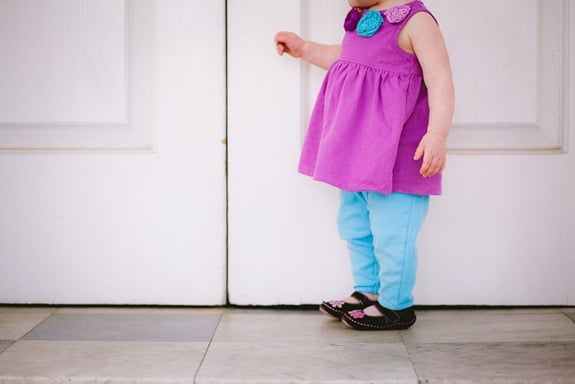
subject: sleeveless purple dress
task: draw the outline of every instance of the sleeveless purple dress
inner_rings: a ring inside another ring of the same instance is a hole
[[[429,12],[420,0],[411,2],[382,11],[352,9],[346,19],[341,56],[329,68],[318,96],[310,121],[300,159],[299,172],[349,192],[375,191],[384,194],[395,192],[423,195],[441,195],[441,174],[426,179],[419,174],[422,161],[412,160],[419,142],[426,132],[429,118],[428,98],[421,67],[415,55],[406,52],[398,45],[398,37],[401,30],[413,15],[419,12]]]

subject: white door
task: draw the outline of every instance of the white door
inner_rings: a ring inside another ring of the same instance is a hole
[[[225,189],[225,34],[225,1],[201,0],[3,0],[0,7],[0,303],[139,304],[223,304],[226,298]]]
[[[575,109],[572,101],[575,96],[575,11],[575,0],[495,0],[479,2],[456,0],[429,0],[425,2],[439,19],[450,49],[457,91],[457,109],[449,145],[450,149],[443,196],[434,199],[420,241],[420,267],[415,292],[416,304],[575,305],[575,140],[567,140],[575,134]],[[336,237],[337,191],[296,174],[297,159],[307,119],[323,73],[296,60],[276,55],[272,39],[277,30],[293,30],[315,40],[335,43],[341,39],[343,19],[348,8],[345,0],[260,1],[254,0],[232,0],[228,2],[229,80],[229,287],[232,304],[289,304],[312,303],[349,294],[352,286],[345,245]]]

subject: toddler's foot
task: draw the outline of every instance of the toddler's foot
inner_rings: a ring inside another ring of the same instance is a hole
[[[356,291],[349,297],[343,300],[323,301],[319,308],[322,313],[340,320],[345,313],[356,310],[361,310],[377,303],[377,295],[358,292]]]
[[[344,314],[342,318],[343,323],[356,330],[400,330],[409,328],[416,322],[416,316],[412,307],[402,310],[395,311],[385,308],[377,302],[373,305],[362,309],[350,311]]]

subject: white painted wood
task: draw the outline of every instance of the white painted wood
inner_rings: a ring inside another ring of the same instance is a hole
[[[563,88],[568,82],[562,69],[566,61],[565,43],[567,32],[562,15],[566,13],[568,1],[544,0],[528,0],[485,1],[480,3],[431,0],[427,2],[441,22],[454,64],[453,69],[459,100],[465,101],[458,104],[449,146],[452,150],[529,151],[566,151],[565,134],[568,128],[565,113],[567,101],[563,96]],[[513,27],[509,27],[511,18]]]
[[[466,133],[466,123],[472,119],[461,112],[456,121],[455,136],[469,134],[468,139],[488,144],[483,156],[451,156],[445,180],[445,196],[434,200],[429,220],[421,239],[421,248],[427,251],[422,256],[420,277],[415,293],[428,304],[488,304],[492,305],[567,304],[571,278],[569,266],[573,258],[574,238],[572,234],[573,218],[565,209],[571,205],[575,164],[572,149],[566,154],[537,155],[536,149],[544,149],[526,141],[524,128],[510,126],[502,129],[493,129],[494,124],[486,123],[491,139],[483,141],[476,134],[476,129]],[[556,25],[561,34],[557,39],[541,38],[541,56],[531,58],[544,66],[550,54],[545,46],[560,43],[563,50],[554,57],[561,64],[553,71],[556,81],[548,80],[555,90],[555,97],[543,90],[538,100],[541,115],[538,130],[550,137],[560,137],[560,147],[568,149],[567,133],[573,135],[573,126],[568,123],[567,107],[568,94],[562,85],[568,85],[573,72],[573,61],[566,61],[568,32],[564,23],[568,18],[548,11],[561,5],[564,14],[574,2],[552,2],[540,1],[538,5],[542,25]],[[526,153],[513,155],[487,155],[490,151],[499,149],[498,138],[504,143],[514,140],[520,145],[508,148]],[[493,11],[509,6],[505,13],[516,15],[511,11],[535,6],[522,2],[493,2]],[[499,94],[494,93],[489,102],[495,105],[524,92],[518,88],[514,94],[505,89]],[[475,101],[471,93],[462,95],[458,94],[458,106]],[[449,42],[458,38],[455,32],[445,31]],[[459,68],[457,84],[465,84],[462,72]],[[514,60],[528,61],[529,56],[523,57],[518,53]],[[500,33],[491,37],[493,43],[499,42]],[[525,115],[530,116],[529,105],[525,100]],[[454,68],[458,67],[458,57],[455,53]],[[541,90],[550,84],[540,83]],[[430,6],[440,2],[429,1]],[[527,34],[528,27],[520,31]],[[507,128],[518,132],[505,132]],[[515,32],[515,24],[509,24]],[[507,72],[504,66],[499,72]]]
[[[229,103],[228,110],[229,272],[230,301],[235,304],[296,304],[316,301],[329,292],[330,281],[341,280],[342,295],[349,284],[349,273],[344,250],[335,233],[337,197],[336,191],[323,185],[312,183],[295,172],[301,141],[302,110],[300,77],[302,73],[300,62],[276,55],[272,39],[277,29],[301,30],[301,9],[299,1],[268,2],[253,0],[228,0],[228,81]]]
[[[0,102],[0,112],[4,122],[24,123],[41,122],[59,123],[66,122],[112,122],[121,123],[126,120],[126,79],[129,36],[128,2],[116,0],[106,0],[98,2],[72,1],[61,1],[13,0],[0,3],[1,44],[3,48],[2,95]]]
[[[34,61],[21,68],[9,67],[13,78],[2,80],[9,88],[0,88],[1,100],[11,100],[14,110],[0,109],[0,121],[24,123],[14,128],[3,126],[1,130],[21,130],[37,133],[35,122],[47,122],[39,128],[47,134],[37,139],[27,136],[15,143],[20,147],[38,146],[42,151],[26,150],[0,153],[0,303],[122,304],[163,304],[212,305],[225,303],[225,148],[221,141],[225,135],[225,1],[176,0],[148,1],[35,1],[7,0],[0,4],[22,14],[22,19],[0,26],[4,34],[12,28],[17,35],[1,36],[0,40],[37,38],[39,30],[45,38],[27,42],[16,63],[20,63],[28,57],[45,57],[52,43],[59,55],[46,57],[46,61]],[[140,142],[112,134],[100,143],[96,123],[107,121],[120,122],[126,119],[127,127],[112,129],[145,131],[149,123],[154,130],[153,141],[145,141],[154,151],[134,152],[122,148],[144,148]],[[148,112],[138,101],[138,95],[152,91],[153,102]],[[38,89],[40,93],[28,99],[11,99],[18,89],[28,92]],[[36,32],[19,23],[29,18],[40,24]],[[126,21],[136,38],[125,41]],[[72,131],[78,141],[55,137]],[[23,84],[31,74],[41,84]],[[41,102],[53,96],[53,111]],[[129,73],[127,85],[122,77],[124,62]],[[153,55],[149,58],[132,55],[133,50]],[[77,101],[68,102],[75,91],[82,93]],[[98,152],[82,150],[83,146],[103,149]],[[93,41],[96,47],[81,47],[85,41]],[[64,16],[68,22],[64,25],[53,25]],[[16,107],[30,105],[30,114]],[[53,41],[52,37],[67,37],[60,43]],[[59,149],[63,143],[75,150]],[[146,49],[148,42],[154,42],[153,50]],[[47,64],[54,77],[45,74]],[[142,116],[151,116],[150,121],[143,121]]]
[[[0,78],[0,150],[113,149],[151,150],[153,146],[154,94],[154,30],[155,2],[151,0],[105,0],[97,2],[82,0],[53,1],[23,0],[9,0],[0,3],[0,44],[3,56]]]
[[[569,87],[565,89],[569,92],[566,97],[568,101],[569,125],[569,135],[568,139],[570,156],[566,185],[568,196],[575,196],[575,156],[572,155],[575,153],[575,141],[573,138],[573,134],[575,123],[575,60],[575,49],[573,49],[573,42],[575,42],[575,4],[570,0],[569,5],[568,16],[565,21],[569,26],[569,38],[565,42],[569,50],[569,65],[563,69],[569,74]],[[567,268],[569,285],[568,290],[568,305],[575,306],[575,222],[575,205],[572,200],[567,202],[565,212],[568,218],[565,223],[567,230],[567,235],[569,240],[566,245],[566,253],[570,262],[570,267]]]
[[[420,240],[421,260],[415,295],[417,304],[560,305],[573,304],[575,265],[575,214],[571,198],[575,190],[573,142],[566,139],[573,134],[573,78],[575,59],[569,57],[569,37],[573,42],[574,0],[514,0],[481,2],[428,0],[427,5],[438,15],[451,51],[457,90],[457,110],[445,179],[445,195],[434,199]],[[292,59],[275,55],[272,40],[274,33],[281,29],[293,30],[318,41],[337,40],[347,7],[345,1],[291,1],[273,2],[228,0],[229,26],[229,161],[230,299],[235,304],[285,304],[312,303],[350,293],[351,281],[345,246],[336,235],[337,191],[296,174],[301,137],[322,73]]]

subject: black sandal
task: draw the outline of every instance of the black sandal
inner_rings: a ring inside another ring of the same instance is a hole
[[[373,305],[378,302],[370,300],[367,296],[360,292],[356,292],[358,291],[352,293],[351,297],[353,297],[360,301],[357,303],[347,303],[341,300],[337,300],[326,302],[325,300],[319,307],[321,312],[327,315],[335,318],[341,320],[345,313],[356,310],[361,310],[369,306]]]
[[[384,316],[368,316],[362,309],[346,312],[342,318],[342,322],[354,329],[359,330],[402,330],[411,327],[416,321],[416,316],[413,307],[398,311],[388,309],[382,306],[378,302],[374,304],[379,311]]]

